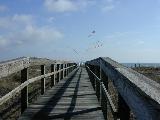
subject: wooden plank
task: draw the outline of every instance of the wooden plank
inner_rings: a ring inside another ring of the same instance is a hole
[[[88,120],[92,119],[95,120],[104,120],[103,114],[94,91],[87,74],[85,68],[80,68],[78,71],[76,70],[71,73],[69,77],[67,77],[62,80],[55,86],[48,91],[43,95],[39,97],[37,101],[29,106],[27,110],[23,113],[19,120],[42,119],[64,119],[79,120],[83,119]]]

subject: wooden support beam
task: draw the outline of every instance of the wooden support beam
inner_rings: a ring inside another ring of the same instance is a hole
[[[45,78],[42,78],[41,81],[41,94],[43,95],[45,91]],[[41,65],[41,75],[44,75],[45,73],[45,65]]]
[[[96,90],[96,79],[95,79],[93,74],[91,72],[91,79],[93,86],[94,90]],[[89,66],[92,72],[93,71],[94,73],[95,70],[93,65],[89,65]]]
[[[23,113],[28,106],[28,86],[24,87],[21,91],[21,113]],[[23,68],[25,69],[21,70],[21,83],[22,83],[28,80],[28,68]]]
[[[70,68],[68,68],[68,73],[69,75],[70,71]],[[69,62],[68,64],[68,67],[70,66]]]
[[[95,77],[95,89],[98,100],[99,102],[100,98],[100,81],[98,81]],[[94,71],[96,76],[98,77],[99,73],[98,68],[100,67],[94,66]]]
[[[64,76],[65,77],[66,77],[66,73],[68,71],[65,69]],[[68,66],[67,65],[67,64],[65,64],[65,68]]]
[[[63,78],[65,78],[65,70],[63,70]],[[63,64],[63,68],[65,68],[65,64]]]
[[[68,74],[68,68],[66,70],[66,77]],[[66,67],[68,67],[68,64],[67,62]]]
[[[52,88],[55,84],[55,74],[51,75],[51,86]],[[55,72],[55,64],[51,64],[51,72]]]
[[[60,80],[60,72],[57,73],[57,78],[56,82],[58,83]],[[57,72],[60,68],[60,64],[57,64]]]
[[[124,100],[120,94],[118,94],[118,116],[120,119],[121,120],[130,120],[130,108],[129,107]]]
[[[142,120],[140,119],[147,120],[155,120],[160,119],[159,108],[160,110],[160,84],[154,81],[135,71],[120,64],[113,60],[109,58],[99,58],[86,62],[88,64],[96,66],[100,66],[100,60],[102,60],[102,68],[105,74],[110,78],[117,90],[120,94],[123,99],[129,107],[138,120]]]
[[[102,83],[103,83],[107,91],[108,91],[108,76],[106,76],[102,69],[100,69],[100,73],[101,85],[101,91],[100,96],[101,94],[100,99],[101,103],[100,101],[101,104],[103,113],[106,120],[108,119],[108,115],[107,117],[108,112],[108,108],[109,104],[108,99],[105,98],[105,94],[102,87]]]
[[[61,64],[60,69],[61,67],[62,72],[61,70],[61,81],[63,78],[63,69],[62,71],[63,68],[63,64]]]

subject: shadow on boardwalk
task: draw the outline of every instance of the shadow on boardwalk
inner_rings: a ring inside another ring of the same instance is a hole
[[[59,119],[69,120],[72,119],[88,119],[95,118],[98,120],[98,118],[103,119],[103,114],[99,105],[94,91],[88,78],[89,78],[87,74],[86,73],[85,68],[80,68],[76,70],[75,71],[71,76],[60,83],[57,87],[55,85],[55,89],[53,87],[53,92],[55,92],[56,93],[51,93],[52,95],[45,103],[45,105],[43,102],[43,106],[39,108],[32,108],[27,110],[29,111],[24,114],[25,115],[24,117],[22,113],[22,118],[20,118],[20,120],[25,119],[40,120]],[[37,102],[37,105],[42,105],[41,102]],[[36,113],[35,110],[38,110]],[[47,97],[50,96],[49,94]],[[57,91],[54,90],[56,90],[57,88]],[[58,105],[58,109],[57,107]]]

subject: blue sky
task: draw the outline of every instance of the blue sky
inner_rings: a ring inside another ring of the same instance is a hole
[[[160,62],[160,0],[133,0],[135,1],[127,0],[13,0],[0,0],[0,60],[5,60],[22,56],[28,56],[45,57],[55,59],[60,59],[82,61],[91,59],[102,56],[105,57],[109,57],[119,62]],[[95,34],[91,32],[95,30]]]

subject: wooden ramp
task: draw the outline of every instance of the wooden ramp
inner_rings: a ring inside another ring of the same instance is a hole
[[[29,106],[26,111],[22,114],[19,120],[30,120],[28,119],[37,120],[45,120],[54,119],[63,120],[61,119],[67,120],[71,119],[72,120],[104,120],[103,114],[92,86],[89,77],[85,68],[80,67],[80,68],[76,70],[67,77],[59,82],[56,86],[47,91],[44,95],[40,96],[36,102],[30,105]]]

